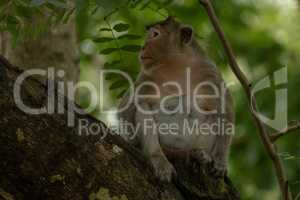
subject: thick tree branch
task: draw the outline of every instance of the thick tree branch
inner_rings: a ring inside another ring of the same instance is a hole
[[[272,142],[270,137],[264,125],[255,114],[257,110],[257,106],[255,98],[251,92],[251,85],[246,77],[239,67],[234,55],[233,51],[230,45],[225,36],[210,0],[199,0],[200,4],[202,4],[206,11],[211,21],[211,22],[221,41],[228,59],[231,68],[234,73],[243,87],[246,93],[248,101],[249,109],[258,129],[260,137],[265,148],[267,152],[273,163],[283,199],[288,200],[292,199],[289,189],[286,175],[284,171],[282,163],[279,156],[276,151],[276,149]]]
[[[286,129],[280,132],[272,134],[270,137],[271,137],[271,141],[274,143],[275,142],[281,137],[287,135],[291,133],[300,133],[295,131],[298,130],[300,130],[300,122],[296,122],[294,123],[286,128]]]
[[[108,128],[106,126],[102,121],[100,121],[92,116],[93,115],[86,114],[85,117],[92,121],[96,123],[101,123],[101,126],[103,130],[103,134],[107,135],[113,142],[113,143],[117,145],[126,151],[130,154],[142,164],[149,164],[139,151],[127,142],[121,137],[117,134],[113,132]],[[24,72],[17,67],[12,65],[6,58],[1,55],[0,56],[0,65],[6,66],[20,73]],[[47,86],[44,82],[40,81],[37,79],[31,79],[37,81],[39,84],[43,86],[45,90],[47,90]],[[63,106],[68,107],[69,100],[64,101],[65,105]],[[81,107],[74,102],[71,102],[76,105],[79,109]],[[63,96],[62,96],[61,98],[67,98]],[[57,95],[62,95],[58,93]]]
[[[132,200],[138,200],[142,199],[149,200],[175,200],[200,199],[213,200],[240,200],[239,195],[228,178],[215,178],[208,173],[210,165],[201,165],[191,158],[188,164],[185,159],[178,158],[170,160],[177,171],[177,178],[170,184],[162,183],[155,178],[148,162],[140,152],[117,135],[102,123],[88,114],[75,112],[75,102],[60,94],[58,88],[43,84],[49,81],[40,81],[32,77],[27,77],[21,84],[20,98],[14,98],[14,87],[16,80],[24,71],[12,65],[0,55],[0,105],[3,115],[0,116],[0,155],[2,162],[0,162],[0,175],[1,179],[0,198],[5,194],[10,194],[17,199],[92,199],[96,195],[98,199],[102,199],[104,195],[112,195],[111,199],[122,196]],[[36,115],[21,111],[17,102],[22,101],[25,105],[35,108],[47,107],[48,103],[49,92],[55,97],[54,110],[63,109],[63,113],[47,113]],[[70,117],[74,119],[74,126],[68,126],[68,121]],[[96,135],[90,128],[94,126],[100,127]],[[85,125],[81,125],[81,120],[85,120]],[[73,117],[69,116],[70,111],[74,113]],[[57,86],[58,82],[53,84]]]

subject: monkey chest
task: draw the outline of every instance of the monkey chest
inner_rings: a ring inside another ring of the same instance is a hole
[[[197,111],[194,104],[191,99],[184,95],[180,96],[175,96],[166,98],[161,100],[158,105],[154,106],[158,113],[154,116],[157,128],[157,131],[159,135],[160,143],[164,146],[174,147],[179,148],[191,148],[194,144],[196,140],[199,140],[199,138],[205,136],[205,133],[201,130],[201,126],[205,123],[206,117]]]

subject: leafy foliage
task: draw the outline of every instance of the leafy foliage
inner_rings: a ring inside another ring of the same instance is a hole
[[[259,141],[252,119],[246,110],[247,104],[241,88],[228,68],[228,63],[218,38],[214,32],[205,12],[197,1],[161,0],[77,0],[75,6],[69,6],[68,1],[62,0],[51,1],[47,0],[5,0],[0,2],[0,31],[10,31],[15,42],[23,38],[36,36],[54,26],[68,22],[72,15],[76,15],[79,41],[91,40],[98,49],[94,56],[100,56],[104,59],[103,69],[121,69],[135,79],[139,70],[139,65],[137,59],[137,53],[142,43],[145,24],[163,19],[169,15],[173,15],[182,21],[193,26],[198,38],[202,38],[199,42],[221,70],[227,82],[235,82],[231,88],[236,104],[236,135],[234,139],[230,159],[231,166],[229,172],[242,194],[243,199],[265,199],[269,200],[278,199],[276,182],[273,175],[272,167]],[[300,83],[299,75],[300,55],[300,29],[299,20],[300,16],[296,1],[283,1],[253,0],[249,1],[233,0],[226,1],[212,1],[227,36],[232,45],[239,62],[248,77],[254,83],[284,66],[288,66],[289,76],[289,82],[287,87],[289,91],[289,119],[300,119],[299,98],[295,94]],[[278,141],[280,154],[287,169],[292,190],[295,195],[300,191],[300,161],[299,139],[291,136]],[[110,84],[109,88],[111,92],[109,96],[113,100],[123,95],[128,86],[127,81],[121,76],[117,74],[108,74],[105,78]],[[276,86],[257,94],[259,109],[268,116],[272,116],[275,100],[274,95]],[[41,17],[48,17],[48,23],[33,27],[31,22]],[[82,58],[89,66],[92,56],[82,53]],[[89,70],[83,66],[82,70]],[[90,76],[85,79],[90,80]]]
[[[29,38],[34,38],[40,35],[54,26],[60,24],[66,24],[75,10],[75,7],[68,7],[66,0],[5,0],[0,2],[0,30],[10,32],[13,38],[14,44],[19,40],[23,40]],[[39,20],[44,19],[46,20]]]
[[[134,77],[139,68],[136,53],[126,51],[129,45],[140,45],[142,42],[140,37],[143,33],[145,24],[163,19],[168,15],[173,15],[182,21],[193,26],[201,44],[223,73],[227,82],[234,82],[234,86],[231,87],[236,104],[236,111],[237,127],[230,158],[230,175],[236,183],[242,194],[242,199],[264,199],[271,200],[279,198],[277,184],[269,161],[260,143],[255,127],[247,109],[247,102],[239,85],[228,68],[227,60],[218,38],[214,32],[205,12],[196,0],[182,3],[178,1],[148,1],[138,0],[129,2],[126,6],[120,5],[101,15],[96,19],[103,19],[99,33],[112,38],[111,31],[107,25],[107,19],[113,24],[127,24],[128,29],[124,29],[124,33],[113,30],[116,42],[111,40],[108,45],[98,44],[103,48],[119,48],[104,58],[108,59],[104,65],[104,69],[122,69]],[[284,42],[289,36],[285,35],[286,39],[282,39],[283,33],[290,35],[299,32],[299,24],[292,23],[287,18],[283,18],[283,7],[265,1],[248,1],[231,0],[227,1],[212,1],[227,36],[233,47],[244,72],[253,83],[284,66],[289,66],[289,91],[296,91],[296,85],[300,83],[296,75],[299,75],[300,55],[299,37],[294,35],[292,42]],[[299,166],[300,153],[295,140],[291,138],[284,138],[279,145],[279,152],[287,169],[293,193],[297,194],[300,190],[300,175]],[[271,116],[273,112],[275,88],[270,88],[257,95],[260,110]],[[116,93],[115,98],[122,95],[125,90],[117,87],[126,88],[117,74],[107,75],[106,79],[111,83],[110,88],[112,93]],[[297,104],[299,100],[296,95],[289,94],[289,119],[299,119],[300,110]],[[300,19],[299,14],[290,19]],[[138,47],[131,49],[137,51]],[[139,37],[130,36],[132,34]]]
[[[129,24],[121,23],[117,24],[113,27],[114,30],[118,32],[122,32],[128,30],[130,26]]]

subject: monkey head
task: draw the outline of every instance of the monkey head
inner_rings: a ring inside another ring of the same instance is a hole
[[[150,25],[146,27],[147,31],[147,34],[144,46],[142,48],[139,55],[140,63],[146,68],[150,68],[153,66],[158,64],[164,60],[172,58],[172,55],[182,52],[184,48],[190,45],[193,38],[193,31],[191,27],[182,24],[178,22],[172,17],[168,17],[166,20]]]

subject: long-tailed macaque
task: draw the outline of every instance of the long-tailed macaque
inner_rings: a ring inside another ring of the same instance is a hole
[[[139,148],[149,160],[157,177],[164,181],[170,181],[172,177],[176,173],[174,168],[168,160],[168,156],[186,156],[193,155],[198,160],[205,163],[210,163],[212,174],[223,177],[227,169],[227,160],[232,136],[234,129],[234,114],[232,98],[224,83],[222,78],[216,67],[197,43],[193,36],[193,31],[191,27],[178,22],[172,16],[167,19],[147,27],[147,35],[145,43],[140,52],[139,58],[142,68],[138,78],[134,85],[134,91],[128,91],[121,100],[119,107],[119,122],[128,124],[132,126],[126,130],[126,138]]]

